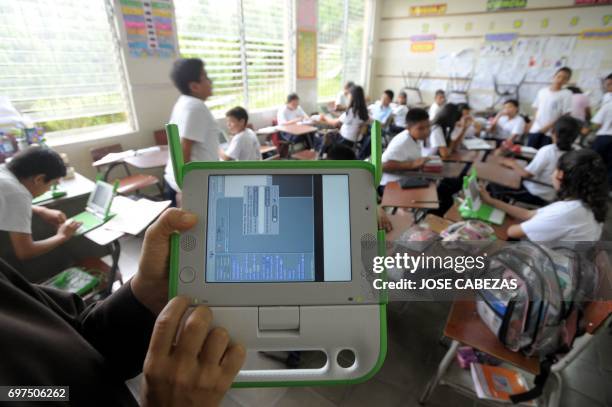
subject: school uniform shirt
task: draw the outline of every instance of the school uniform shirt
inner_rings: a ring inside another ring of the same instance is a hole
[[[497,123],[496,130],[493,135],[497,139],[503,140],[507,139],[516,134],[520,135],[524,134],[525,124],[524,118],[517,114],[515,117],[511,118],[506,115],[500,117]]]
[[[524,169],[534,175],[531,179],[547,184],[546,186],[526,179],[523,182],[524,187],[533,195],[537,196],[549,202],[555,199],[556,193],[552,185],[552,175],[557,165],[559,159],[565,152],[559,149],[556,144],[549,144],[539,149],[533,159]]]
[[[282,125],[286,123],[295,119],[304,117],[306,114],[299,104],[296,109],[292,110],[286,105],[278,109],[277,115],[277,119],[278,125]]]
[[[218,154],[219,142],[218,138],[220,131],[216,121],[210,111],[201,99],[187,95],[181,95],[178,99],[173,108],[170,119],[170,123],[175,123],[178,127],[180,138],[194,141],[191,150],[191,161],[219,161]],[[176,183],[171,160],[169,159],[165,169],[164,177],[169,186],[176,191],[180,190]]]
[[[407,130],[405,130],[393,137],[382,156],[382,163],[390,161],[405,162],[414,161],[422,157],[421,144],[412,138]],[[381,179],[381,185],[385,185],[390,182],[396,181],[401,179],[401,175],[384,172]]]
[[[343,138],[352,142],[356,142],[358,138],[360,126],[365,122],[362,119],[355,115],[354,111],[351,108],[343,113],[339,118],[339,120],[342,124],[340,130],[340,134]]]
[[[549,87],[540,89],[532,106],[532,107],[537,110],[533,125],[530,130],[531,133],[540,133],[542,128],[548,124],[556,120],[563,115],[572,111],[572,92],[566,89],[562,89],[558,91],[551,91]],[[552,129],[546,133],[550,136]]]
[[[438,125],[434,125],[431,130],[430,136],[422,142],[422,152],[424,156],[430,156],[438,154],[439,147],[446,147],[447,145],[442,128]]]
[[[2,362],[0,366],[0,384],[12,386],[68,386],[70,402],[64,404],[72,406],[139,406],[123,381],[138,375],[141,371],[156,317],[133,296],[129,281],[109,297],[87,307],[79,296],[48,287],[31,284],[16,270],[0,259],[0,348],[2,352]],[[25,403],[17,403],[17,405],[32,405]],[[60,405],[54,401],[51,405]]]
[[[582,121],[586,121],[586,110],[590,104],[588,97],[584,94],[572,94],[572,105],[571,116],[577,119]]]
[[[392,113],[394,117],[394,124],[399,127],[405,128],[406,126],[406,115],[408,112],[408,106],[406,105],[394,104],[396,105],[392,107]]]
[[[3,231],[31,234],[32,204],[32,195],[10,170],[4,165],[0,165],[0,230]]]
[[[531,241],[539,242],[562,241],[597,241],[601,238],[603,224],[596,221],[593,212],[588,208],[584,204],[581,200],[569,200],[565,201],[559,201],[538,209],[535,215],[530,219],[520,224],[522,229]]]
[[[443,106],[441,106],[434,102],[430,107],[428,112],[430,121],[431,120],[433,120],[438,112],[441,108]]]
[[[254,131],[247,127],[245,130],[233,136],[230,141],[225,154],[235,160],[240,161],[254,161],[261,160],[261,154],[259,148],[260,144]]]
[[[380,121],[384,125],[392,113],[392,109],[390,105],[384,107],[380,101],[370,106],[371,116],[374,119]]]
[[[335,101],[335,105],[340,105],[345,107],[346,109],[348,106],[348,102],[349,104],[348,98],[344,93],[344,91],[340,91],[336,96]]]
[[[607,103],[602,106],[594,117],[591,121],[601,126],[597,132],[597,136],[603,136],[605,135],[612,136],[612,103]]]
[[[606,92],[602,98],[602,105],[604,105],[612,101],[612,92]]]

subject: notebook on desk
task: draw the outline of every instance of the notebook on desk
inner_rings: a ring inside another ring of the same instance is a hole
[[[80,235],[88,232],[102,225],[111,218],[110,209],[114,195],[114,187],[107,183],[101,181],[97,181],[94,189],[91,193],[86,207],[84,211],[69,219],[83,224],[77,229],[76,235]]]
[[[484,140],[483,140],[479,138],[473,138],[469,139],[464,139],[463,141],[463,145],[469,150],[491,150],[495,148],[492,146]]]

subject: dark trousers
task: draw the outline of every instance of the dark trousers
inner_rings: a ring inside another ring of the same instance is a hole
[[[524,186],[524,184],[522,184],[520,189],[516,190],[499,185],[495,184],[488,184],[487,189],[491,194],[495,198],[507,201],[511,199],[533,205],[540,206],[544,206],[550,203],[537,196],[530,193]]]
[[[166,182],[164,184],[164,191],[163,195],[165,200],[171,200],[171,207],[177,207],[176,196],[177,196],[177,192]]]
[[[528,135],[528,139],[527,146],[539,149],[544,146],[552,143],[552,138],[549,136],[543,133],[529,133]]]
[[[600,135],[596,137],[592,147],[593,150],[600,154],[607,168],[608,183],[612,188],[612,135]]]

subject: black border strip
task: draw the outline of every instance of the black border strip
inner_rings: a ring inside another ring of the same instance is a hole
[[[324,244],[323,221],[323,202],[322,179],[322,174],[315,174],[313,177],[313,197],[314,219],[314,247],[315,265],[314,269],[315,273],[315,282],[321,282],[325,281],[324,276]]]

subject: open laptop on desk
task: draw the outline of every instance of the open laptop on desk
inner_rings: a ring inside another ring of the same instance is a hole
[[[115,189],[112,185],[101,181],[97,181],[94,189],[90,194],[85,211],[78,214],[70,219],[74,221],[82,223],[75,235],[80,235],[88,232],[102,225],[111,218],[110,209],[114,197]]]
[[[459,212],[463,218],[470,219],[478,219],[498,225],[503,224],[506,213],[489,205],[482,203],[477,180],[476,172],[474,169],[472,173],[464,178],[464,193],[466,198],[459,208]]]

